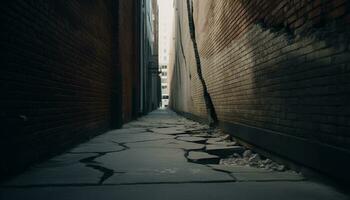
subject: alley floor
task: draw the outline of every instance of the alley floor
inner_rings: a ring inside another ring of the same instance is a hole
[[[227,137],[219,131],[208,131],[208,126],[185,119],[168,110],[157,110],[137,120],[127,124],[121,129],[110,131],[72,149],[66,153],[41,164],[35,166],[26,172],[2,184],[0,188],[0,200],[27,199],[45,200],[92,199],[112,199],[131,200],[135,199],[152,200],[176,200],[215,199],[226,200],[230,199],[241,200],[257,199],[296,200],[336,200],[349,199],[346,195],[329,186],[309,180],[300,174],[289,170],[282,170],[278,171],[244,165],[225,164],[221,159],[232,154],[243,154],[245,149],[232,141],[227,141]]]

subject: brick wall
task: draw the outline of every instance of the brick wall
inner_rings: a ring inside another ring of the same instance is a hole
[[[113,93],[118,94],[121,88],[119,82],[121,77],[117,59],[113,58],[117,56],[116,21],[117,4],[109,0],[95,1],[44,1],[31,0],[27,1],[14,0],[2,3],[0,10],[1,30],[0,36],[1,52],[0,86],[1,90],[0,108],[1,118],[1,155],[2,161],[0,167],[1,177],[24,168],[29,164],[59,152],[76,143],[111,128],[111,116],[114,121],[121,112],[112,115],[112,112],[120,111],[120,105],[112,106],[112,101],[116,102]]]
[[[135,118],[139,115],[139,107],[138,102],[140,97],[139,95],[140,91],[139,84],[139,68],[137,67],[139,64],[139,39],[138,41],[139,33],[138,28],[139,24],[135,19],[137,15],[138,10],[137,9],[139,5],[137,1],[123,0],[119,0],[118,31],[118,41],[120,52],[119,50],[118,59],[119,65],[121,70],[119,74],[122,74],[122,93],[121,97],[122,97],[121,103],[122,107],[122,121],[127,122]]]
[[[194,14],[198,46],[202,63],[202,71],[208,90],[213,101],[219,122],[231,124],[237,124],[275,132],[317,143],[329,145],[349,152],[350,148],[350,100],[350,74],[349,31],[350,27],[349,2],[345,0],[321,0],[309,1],[305,0],[257,1],[194,0]],[[193,49],[189,33],[186,5],[186,0],[181,0],[176,2],[176,36],[174,66],[171,88],[171,107],[178,111],[190,113],[197,116],[206,117],[205,105],[203,101],[203,94],[195,68]],[[254,140],[254,135],[249,139],[264,148],[270,149],[267,145]]]
[[[175,110],[194,114],[203,118],[206,118],[207,113],[203,96],[203,89],[196,71],[196,64],[193,47],[190,35],[188,21],[187,6],[186,1],[176,1],[176,10],[174,22],[175,30],[175,43],[170,51],[175,51],[170,55],[174,56],[170,60],[169,69],[172,70],[169,74],[170,96],[170,107]]]

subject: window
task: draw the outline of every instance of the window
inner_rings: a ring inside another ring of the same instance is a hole
[[[162,99],[169,99],[169,96],[167,95],[163,95]]]
[[[162,76],[167,76],[167,72],[162,72]]]
[[[168,66],[165,65],[161,66],[161,69],[167,69],[167,67]]]
[[[167,89],[167,86],[162,86],[162,89]]]

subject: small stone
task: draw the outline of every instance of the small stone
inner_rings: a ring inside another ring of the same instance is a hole
[[[259,155],[260,154],[254,154],[249,158],[249,162],[256,163],[258,163],[261,159]]]
[[[234,153],[242,153],[244,151],[243,147],[239,146],[232,146],[214,145],[206,145],[206,150],[204,150],[208,153],[216,155],[223,157],[226,157],[233,154]]]
[[[272,161],[269,159],[264,159],[266,160],[262,160],[262,163],[266,165],[271,163]]]
[[[241,165],[247,165],[248,163],[249,162],[245,159],[236,159],[236,164]]]
[[[230,135],[226,135],[222,137],[222,140],[230,140]]]
[[[276,163],[272,163],[268,165],[270,169],[275,170],[277,169],[277,164]]]
[[[187,157],[187,159],[191,162],[203,164],[216,164],[220,162],[220,158],[218,156],[209,154],[204,152],[190,151]]]
[[[286,167],[284,165],[280,165],[276,168],[278,169],[276,170],[281,172],[286,170]]]
[[[175,138],[178,140],[189,142],[200,143],[205,143],[207,139],[200,137],[196,137],[186,136],[180,135],[182,136]]]
[[[237,153],[235,153],[234,152],[233,157],[237,158],[241,158],[241,155]]]
[[[244,150],[243,156],[244,158],[248,158],[251,157],[252,153],[252,151],[250,150],[246,150],[245,152]]]

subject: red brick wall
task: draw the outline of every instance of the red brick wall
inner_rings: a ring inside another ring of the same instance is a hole
[[[112,91],[120,91],[120,85],[113,83],[118,72],[118,61],[112,58],[117,56],[116,46],[116,20],[117,5],[108,0],[98,1],[25,1],[15,0],[3,2],[0,9],[1,43],[1,58],[0,79],[1,97],[0,101],[1,125],[1,153],[2,161],[0,167],[1,175],[10,173],[23,168],[31,163],[63,150],[70,146],[110,128],[113,99]]]
[[[350,146],[350,113],[350,73],[349,32],[350,27],[349,2],[345,0],[317,0],[313,1],[301,0],[285,0],[281,1],[257,0],[246,1],[240,0],[233,1],[219,0],[194,0],[194,14],[198,46],[202,63],[202,72],[220,122],[237,123],[259,128],[276,131],[287,135],[299,137],[349,150]],[[186,0],[178,0],[177,4],[176,19],[176,35],[174,68],[171,86],[171,107],[177,111],[186,112],[199,116],[206,117],[202,91],[196,74],[193,51],[188,28]]]
[[[134,19],[137,15],[138,10],[137,9],[138,4],[134,1],[124,0],[119,1],[118,29],[119,33],[118,42],[120,51],[118,57],[119,66],[121,66],[122,82],[121,81],[122,89],[122,121],[127,122],[136,117],[139,111],[137,106],[132,104],[139,99],[139,90],[138,85],[139,83],[134,81],[139,79],[139,70],[137,66],[139,62],[138,57],[139,57],[138,52],[139,52],[138,41],[139,33],[137,29],[138,24],[136,20]]]

